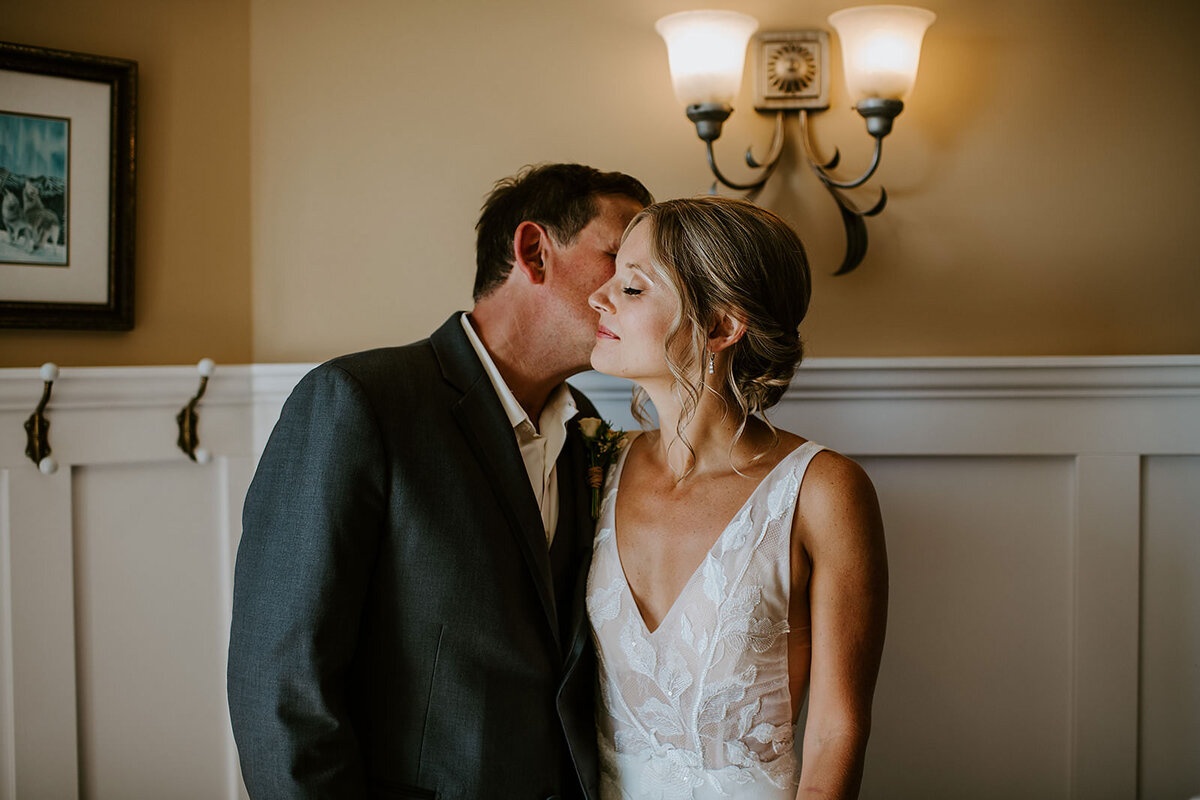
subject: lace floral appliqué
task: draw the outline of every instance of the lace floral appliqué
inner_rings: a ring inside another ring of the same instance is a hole
[[[793,742],[787,663],[787,618],[790,585],[789,554],[791,521],[804,471],[820,446],[808,442],[783,459],[758,487],[711,548],[655,632],[648,632],[627,585],[617,549],[614,522],[615,495],[628,446],[610,470],[601,510],[588,589],[588,608],[599,659],[600,685],[598,716],[603,798],[703,800],[728,797],[793,799],[799,775]]]

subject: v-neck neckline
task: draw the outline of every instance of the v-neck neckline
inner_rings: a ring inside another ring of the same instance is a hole
[[[663,627],[679,605],[681,600],[701,573],[705,564],[733,526],[751,506],[760,491],[783,465],[792,459],[795,454],[811,443],[806,440],[783,456],[780,460],[758,483],[747,498],[723,528],[703,556],[654,629],[650,630],[634,596],[625,569],[619,543],[617,527],[617,504],[625,461],[633,445],[633,441],[629,442],[619,455],[617,466],[613,479],[615,492],[611,506],[612,520],[612,539],[618,567],[624,589],[633,605],[634,610],[644,635],[651,638]]]

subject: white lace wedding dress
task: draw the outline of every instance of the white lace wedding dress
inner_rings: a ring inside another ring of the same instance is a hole
[[[615,500],[628,445],[610,470],[602,504],[587,589],[587,606],[598,656],[600,689],[597,710],[602,800],[714,800],[718,799],[794,800],[800,772],[794,753],[787,656],[788,613],[790,589],[790,531],[799,489],[811,457],[824,448],[809,441],[787,455],[763,480],[720,535],[657,628],[650,633],[634,601],[618,555],[614,520]]]

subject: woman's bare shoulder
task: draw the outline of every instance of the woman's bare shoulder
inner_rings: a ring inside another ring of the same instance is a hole
[[[870,481],[865,472],[855,461],[823,445],[818,445],[824,448],[814,456],[805,473],[804,489],[811,487],[820,493],[837,492],[839,486],[860,486],[864,481],[869,487]],[[776,429],[775,434],[779,438],[775,449],[779,460],[811,441],[801,435],[782,429]]]
[[[814,456],[805,477],[805,488],[811,487],[816,493],[839,495],[846,492],[855,493],[870,489],[873,494],[873,484],[864,469],[854,460],[834,450],[825,448]]]
[[[882,531],[878,498],[873,484],[866,472],[856,461],[834,450],[824,449],[814,456],[806,471],[798,498],[796,518],[799,532],[804,532],[810,538],[827,535],[862,534],[870,536]]]

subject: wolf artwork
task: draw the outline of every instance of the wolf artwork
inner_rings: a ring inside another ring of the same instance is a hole
[[[5,252],[9,260],[33,260],[52,263],[66,261],[59,252],[61,224],[58,214],[43,205],[40,189],[27,179],[19,197],[17,192],[5,185],[0,200],[0,218],[6,231],[9,246]]]
[[[70,161],[70,120],[50,117],[0,112],[0,220],[4,233],[0,238],[0,263],[29,266],[68,266],[70,229],[69,169]]]
[[[23,211],[25,223],[32,236],[31,252],[41,249],[48,242],[57,244],[59,238],[60,226],[58,217],[53,211],[46,209],[42,203],[39,190],[33,183],[26,181],[24,189],[24,200]]]
[[[7,232],[10,244],[19,245],[23,236],[27,239],[32,239],[32,234],[25,216],[21,200],[11,191],[6,188],[3,194],[2,204],[0,204],[0,217]]]

